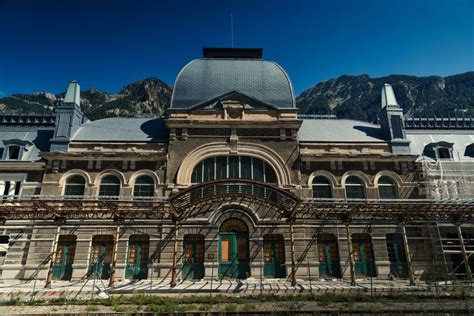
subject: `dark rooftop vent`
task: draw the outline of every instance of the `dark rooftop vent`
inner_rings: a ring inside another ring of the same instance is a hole
[[[204,47],[203,50],[203,57],[206,58],[224,58],[222,59],[228,58],[251,59],[261,59],[263,54],[263,48],[208,48]]]

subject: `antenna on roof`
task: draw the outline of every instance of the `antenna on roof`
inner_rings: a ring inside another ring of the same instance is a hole
[[[233,14],[232,12],[230,16],[231,32],[231,46],[233,49],[234,45],[233,32]]]

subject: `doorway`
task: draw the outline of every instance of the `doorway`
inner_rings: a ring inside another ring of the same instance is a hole
[[[97,235],[93,237],[92,244],[92,250],[88,273],[91,275],[96,274],[97,277],[103,279],[107,279],[110,277],[111,269],[111,265],[113,250],[114,237],[111,235]]]
[[[241,219],[232,218],[225,221],[221,226],[219,232],[218,258],[219,264],[218,270],[220,278],[227,277],[241,279],[246,278],[250,276],[249,257],[249,238],[248,227]]]
[[[183,248],[183,267],[182,271],[183,275],[183,279],[202,279],[204,276],[204,235],[195,234],[193,235],[185,235],[184,239]]]
[[[284,240],[282,235],[278,234],[268,234],[264,236],[263,244],[264,254],[264,276],[272,278],[284,278],[286,275],[285,257],[285,253]]]
[[[146,279],[148,276],[148,269],[149,247],[149,235],[131,235],[129,239],[129,245],[127,263],[125,274],[125,277],[129,279]]]
[[[76,235],[60,235],[59,238],[57,248],[54,259],[52,269],[52,275],[53,279],[58,280],[71,280],[72,276],[73,269],[72,265],[74,261],[76,246]]]

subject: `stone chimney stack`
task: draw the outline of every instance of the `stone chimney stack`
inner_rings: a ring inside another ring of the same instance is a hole
[[[68,87],[64,100],[56,109],[56,116],[54,137],[51,141],[51,151],[67,151],[70,141],[80,126],[86,119],[80,108],[80,84],[76,81],[70,81]]]
[[[404,123],[404,118],[403,109],[398,104],[392,86],[386,83],[383,87],[381,93],[381,111],[379,117],[382,130],[386,138],[390,141],[392,148],[392,154],[410,154],[409,141],[406,139]]]

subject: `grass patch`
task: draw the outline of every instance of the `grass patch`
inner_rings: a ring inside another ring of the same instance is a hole
[[[99,307],[96,305],[88,305],[87,307],[86,305],[85,311],[88,312],[95,312],[99,311]]]
[[[118,296],[112,296],[106,299],[98,299],[94,300],[94,306],[108,306],[118,312],[133,312],[136,310],[130,310],[131,306],[136,306],[146,311],[167,313],[185,311],[208,311],[213,309],[226,308],[247,311],[255,308],[259,303],[268,302],[273,303],[318,302],[321,306],[333,303],[376,302],[391,301],[413,302],[418,301],[439,301],[445,299],[456,300],[465,300],[472,299],[473,291],[466,287],[455,293],[450,292],[450,295],[440,296],[433,295],[427,292],[419,293],[395,292],[383,293],[382,295],[372,296],[367,293],[336,293],[283,295],[269,294],[246,296],[220,295],[166,296],[142,294],[126,296],[122,295]],[[34,305],[47,306],[57,305],[61,306],[82,305],[90,305],[92,301],[73,299],[68,299],[64,296],[50,300],[38,300],[34,302],[21,300],[17,293],[11,293],[7,301],[0,302],[3,306],[26,305],[32,306]]]

